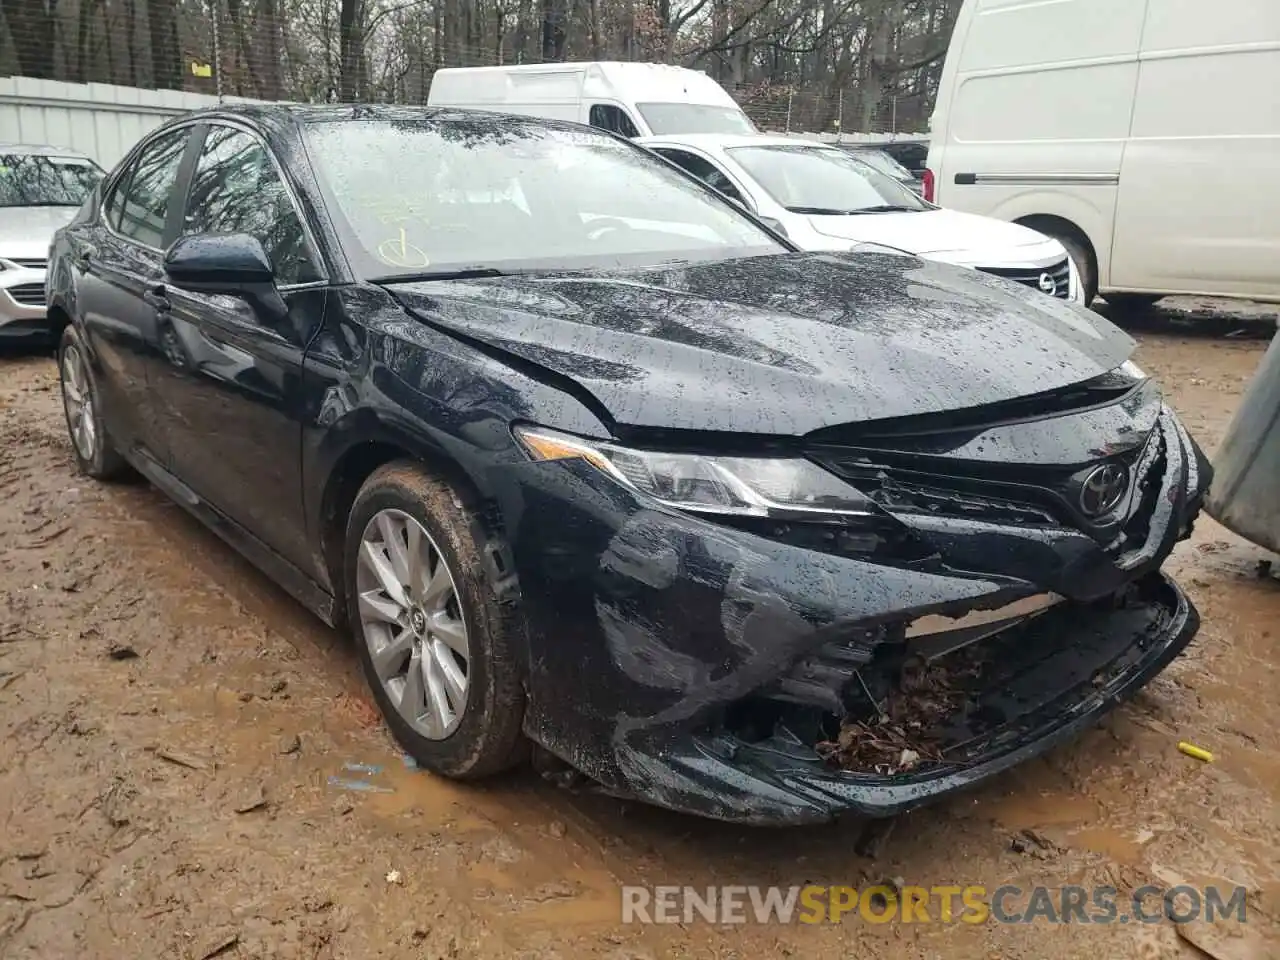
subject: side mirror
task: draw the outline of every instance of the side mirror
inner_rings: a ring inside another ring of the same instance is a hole
[[[260,241],[249,234],[196,234],[180,238],[169,248],[164,259],[164,271],[174,286],[195,292],[236,295],[247,301],[262,322],[283,333],[291,333],[288,307],[276,287],[273,266]]]
[[[164,270],[175,286],[211,293],[243,293],[249,290],[274,285],[274,272],[269,258],[258,239],[246,234],[197,234],[180,238],[169,248],[164,260]]]

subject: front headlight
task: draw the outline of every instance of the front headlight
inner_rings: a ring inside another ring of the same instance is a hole
[[[606,443],[587,441],[542,428],[516,427],[513,434],[533,459],[542,461],[582,459],[624,486],[674,508],[694,512],[761,517],[871,516],[879,514],[870,500],[832,474],[804,459],[719,457],[629,449]]]

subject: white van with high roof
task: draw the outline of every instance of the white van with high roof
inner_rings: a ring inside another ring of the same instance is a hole
[[[727,91],[704,72],[672,65],[634,62],[572,62],[523,65],[439,69],[433,76],[427,102],[429,106],[475,109],[590,124],[628,137],[690,133],[752,133],[757,129]]]
[[[1073,256],[1090,300],[1096,291],[1114,306],[1138,307],[1172,294],[1238,297],[1280,302],[1280,0],[963,0],[941,77],[924,186],[926,197],[946,207],[1020,223],[1059,239]]]

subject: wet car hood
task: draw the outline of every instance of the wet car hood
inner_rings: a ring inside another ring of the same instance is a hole
[[[713,262],[677,268],[590,274],[529,274],[487,279],[397,284],[390,287],[410,312],[429,323],[499,349],[573,381],[592,394],[618,425],[795,436],[838,424],[980,406],[1071,385],[1110,370],[1127,360],[1134,341],[1102,318],[1035,290],[967,269],[889,254],[789,254]]]
[[[43,259],[47,257],[54,233],[73,219],[79,208],[74,206],[46,206],[42,207],[0,207],[0,258]]]

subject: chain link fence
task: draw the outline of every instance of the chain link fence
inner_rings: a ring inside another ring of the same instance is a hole
[[[507,14],[485,28],[494,38],[486,43],[459,42],[440,17],[449,0],[435,4],[389,4],[366,16],[357,51],[342,36],[339,0],[286,0],[260,0],[60,0],[4,0],[0,20],[0,76],[26,76],[78,83],[99,83],[266,100],[321,102],[343,99],[424,104],[434,71],[440,67],[542,62],[546,41],[540,22],[529,25]],[[717,77],[762,131],[825,134],[920,134],[926,130],[941,62],[875,83],[829,79],[733,82],[732,74],[743,74],[742,63],[729,65],[715,57],[694,58],[692,65]],[[588,35],[560,46],[560,60],[621,59],[679,62],[683,59],[635,42],[620,56],[616,45],[594,57],[601,44]],[[744,72],[762,72],[757,63]]]

